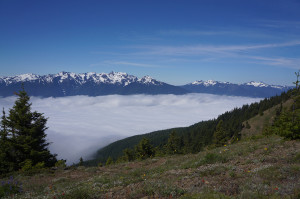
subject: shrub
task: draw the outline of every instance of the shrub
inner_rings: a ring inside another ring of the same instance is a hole
[[[55,164],[55,167],[61,168],[65,168],[66,166],[66,160],[60,159],[62,160],[58,160]]]
[[[105,165],[108,166],[113,164],[114,163],[112,158],[110,156],[107,160]]]

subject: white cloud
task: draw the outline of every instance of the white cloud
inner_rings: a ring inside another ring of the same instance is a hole
[[[47,137],[51,144],[50,149],[53,153],[57,153],[59,158],[67,159],[68,163],[77,162],[81,156],[86,159],[98,149],[118,139],[130,136],[168,128],[187,126],[203,120],[207,120],[216,117],[224,112],[251,102],[257,101],[260,99],[241,97],[219,96],[207,94],[189,94],[185,95],[134,95],[126,96],[114,95],[93,97],[83,96],[79,96],[56,98],[39,98],[35,97],[31,98],[32,105],[32,109],[43,113],[48,119],[48,124]],[[9,97],[5,98],[0,98],[0,107],[11,108],[16,98],[14,97]]]
[[[135,54],[161,55],[176,55],[187,56],[198,55],[209,54],[216,55],[214,54],[227,55],[236,55],[233,53],[237,53],[239,52],[259,49],[270,48],[288,47],[300,45],[300,41],[296,40],[297,41],[292,41],[280,43],[261,44],[253,45],[201,45],[197,45],[175,46],[136,46],[136,48],[142,50],[147,50],[145,51],[140,51]]]
[[[261,61],[257,63],[263,64],[275,66],[288,67],[286,68],[299,69],[300,67],[300,59],[298,58],[283,58],[285,57],[274,58],[258,56],[257,56],[248,57],[248,58]]]

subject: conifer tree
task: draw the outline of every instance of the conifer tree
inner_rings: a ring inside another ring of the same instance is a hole
[[[43,163],[47,166],[53,166],[56,161],[56,155],[52,155],[47,148],[49,144],[46,140],[46,136],[45,131],[47,129],[46,124],[47,120],[42,113],[34,112],[31,111],[31,103],[29,102],[30,98],[27,94],[23,88],[20,92],[16,94],[18,97],[12,109],[10,109],[8,117],[3,116],[1,122],[6,128],[2,127],[2,132],[7,132],[2,134],[6,134],[9,139],[6,143],[9,143],[11,147],[11,155],[13,159],[14,166],[14,170],[22,168],[26,162],[31,161],[33,166],[39,163]]]
[[[224,123],[223,120],[220,120],[216,127],[216,131],[214,133],[214,143],[218,146],[225,144],[228,139],[227,131],[226,131],[224,127]]]
[[[172,131],[168,139],[168,141],[166,145],[165,146],[167,155],[168,154],[177,154],[181,153],[181,141],[180,137],[178,137],[175,131]]]
[[[83,166],[84,162],[82,157],[80,157],[79,164],[79,166]]]
[[[12,147],[9,139],[7,130],[6,125],[7,122],[5,112],[3,107],[3,113],[1,118],[0,137],[0,174],[2,173],[6,173],[14,170],[13,159],[11,156]]]
[[[155,151],[153,146],[151,145],[149,140],[145,138],[144,137],[136,147],[135,145],[135,151],[137,155],[138,159],[148,159],[146,158],[153,157],[155,155]]]
[[[114,163],[112,158],[110,157],[108,157],[108,158],[105,165],[108,166],[113,164]]]
[[[131,149],[127,148],[123,150],[123,152],[124,156],[123,156],[125,161],[132,161],[136,159],[136,157],[135,152]]]

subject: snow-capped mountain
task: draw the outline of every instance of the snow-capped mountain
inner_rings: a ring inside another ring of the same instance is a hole
[[[32,74],[25,74],[7,77],[0,77],[0,96],[11,96],[15,92],[19,91],[23,83],[26,91],[32,96],[53,97],[79,95],[86,95],[93,96],[115,94],[167,94],[183,94],[188,92],[185,89],[167,84],[156,80],[148,76],[145,76],[141,78],[121,72],[101,73],[83,73],[79,74],[67,72],[61,72],[57,74],[42,75],[43,76]]]
[[[231,84],[228,82],[222,82],[211,80],[206,80],[208,81],[199,80],[201,81],[196,81],[190,84],[193,85],[200,85],[209,86],[213,86],[217,84]]]
[[[4,81],[6,85],[22,82],[32,82],[37,81],[41,83],[52,83],[56,81],[62,83],[69,81],[73,81],[77,84],[81,85],[89,82],[93,82],[97,84],[105,83],[106,84],[116,84],[126,86],[132,83],[137,82],[147,84],[158,85],[162,85],[163,83],[156,80],[148,76],[141,78],[140,79],[132,75],[128,75],[127,73],[119,72],[112,72],[107,74],[105,73],[93,73],[95,72],[77,74],[68,72],[61,72],[57,74],[52,74],[41,76],[33,74],[24,74],[15,76],[5,77],[0,78],[0,83]]]
[[[281,93],[290,89],[291,89],[291,87],[285,86],[273,85],[269,85],[265,83],[261,82],[256,82],[252,81],[247,83],[241,84],[236,84],[227,82],[223,82],[211,80],[206,81],[200,80],[201,81],[197,81],[181,86],[181,87],[189,91],[189,92],[200,93],[208,93],[222,95],[244,96],[255,97],[261,97],[263,98],[281,94]]]
[[[78,74],[69,72],[62,72],[55,74],[41,75],[29,74],[25,74],[14,76],[4,77],[0,77],[0,96],[6,97],[14,95],[14,93],[20,90],[23,84],[28,94],[32,96],[51,97],[82,95],[94,96],[116,94],[126,95],[133,94],[175,94],[198,93],[207,93],[221,95],[246,96],[253,97],[259,97],[263,98],[278,95],[282,92],[292,88],[284,86],[271,85],[261,82],[256,82],[252,81],[244,84],[235,84],[227,82],[223,82],[210,80],[206,81],[198,81],[182,86],[174,86],[156,80],[148,76],[145,76],[141,78],[121,72],[101,73],[96,73],[92,72],[88,73],[82,73]]]

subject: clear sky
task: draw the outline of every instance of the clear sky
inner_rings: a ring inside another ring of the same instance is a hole
[[[89,0],[0,0],[0,76],[6,76],[27,73],[43,74],[56,73],[63,71],[79,73],[88,72],[105,72],[116,71],[125,72],[141,77],[145,75],[149,75],[161,81],[177,85],[181,85],[197,80],[206,80],[210,79],[238,83],[242,83],[250,81],[262,81],[271,84],[291,85],[295,78],[294,72],[300,70],[300,0],[99,0],[95,1]]]

